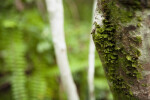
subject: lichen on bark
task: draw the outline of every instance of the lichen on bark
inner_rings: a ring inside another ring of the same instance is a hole
[[[96,21],[95,26],[95,33],[93,33],[93,37],[95,44],[103,65],[109,84],[115,100],[139,100],[139,96],[134,94],[134,87],[136,86],[143,85],[138,82],[143,79],[142,74],[142,65],[139,60],[140,55],[141,57],[141,51],[139,50],[139,46],[140,48],[142,44],[142,37],[136,33],[139,28],[141,27],[142,17],[141,15],[137,15],[136,12],[141,11],[144,9],[148,9],[148,2],[142,2],[145,0],[101,0],[101,3],[99,0],[97,10],[101,10],[103,13],[104,20],[103,21],[103,26],[98,25]],[[144,99],[147,96],[143,96]],[[145,88],[143,87],[145,90],[146,86],[145,84]]]

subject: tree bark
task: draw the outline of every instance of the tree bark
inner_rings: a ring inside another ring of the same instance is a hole
[[[25,10],[23,9],[25,8],[23,3],[22,0],[15,0],[15,5],[17,9],[17,10],[21,11]]]
[[[150,100],[150,7],[150,1],[148,0],[101,0],[103,1],[98,0],[98,1],[95,18],[94,27],[92,32],[94,41],[100,58],[101,59],[110,88],[113,94],[114,100]],[[101,26],[100,10],[101,11],[103,12],[103,25]]]
[[[65,40],[64,29],[64,22],[63,9],[63,5],[62,0],[46,0],[47,9],[49,14],[49,19],[51,26],[52,34],[52,38],[54,46],[56,57],[56,58],[60,72],[61,80],[63,84],[63,86],[67,94],[68,98],[68,100],[79,100],[78,93],[77,95],[77,90],[74,82],[73,79],[69,66],[69,62],[68,62],[66,46]]]
[[[89,100],[95,100],[94,85],[94,80],[95,66],[95,47],[92,37],[92,35],[90,35],[90,39],[89,52],[89,61],[88,76],[88,80],[89,94]],[[94,11],[95,12],[97,0],[94,0],[93,7],[93,8],[92,22],[94,22],[94,13],[95,15]]]
[[[95,100],[94,87],[94,80],[95,66],[95,46],[93,42],[91,35],[90,38],[90,46],[89,51],[90,49],[89,54],[89,62],[88,75],[88,80],[89,94],[89,100]]]

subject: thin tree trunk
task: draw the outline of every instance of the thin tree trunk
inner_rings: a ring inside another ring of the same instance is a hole
[[[100,12],[95,15],[97,18],[94,23],[94,28],[92,32],[94,41],[99,55],[103,65],[109,85],[114,97],[114,100],[150,100],[150,1],[148,0],[101,0],[103,1],[98,0],[98,3],[96,11],[99,12],[102,10],[104,19],[103,22],[103,26],[100,25],[101,20],[96,16],[100,16]]]
[[[80,18],[78,8],[75,1],[73,0],[66,0],[66,2],[68,5],[70,10],[73,17],[76,21],[77,22],[79,22]]]
[[[79,100],[79,97],[78,96],[76,87],[72,77],[71,72],[69,68],[69,64],[68,62],[66,46],[64,34],[64,23],[63,19],[64,21],[63,10],[63,5],[62,0],[46,0],[47,8],[49,15],[49,19],[51,26],[52,33],[52,37],[54,45],[55,52],[57,61],[60,71],[61,78],[64,88],[66,91],[68,98],[68,100]]]
[[[90,39],[89,54],[89,62],[88,75],[88,79],[89,93],[89,100],[95,100],[94,89],[94,80],[95,66],[95,47],[92,37],[92,35],[90,35]],[[94,0],[93,7],[93,11],[92,22],[94,22],[94,13],[96,8],[96,4],[97,2],[96,1],[98,0]]]
[[[17,10],[21,11],[25,10],[23,9],[25,8],[23,3],[22,0],[15,0],[15,5],[17,9]]]
[[[45,11],[45,9],[44,0],[36,0],[36,4],[41,16],[45,22],[46,17],[45,14],[46,9]]]
[[[90,48],[89,57],[89,63],[88,74],[88,78],[89,92],[89,100],[95,100],[94,89],[94,80],[95,66],[95,48],[91,35],[90,37],[90,46],[89,50]]]

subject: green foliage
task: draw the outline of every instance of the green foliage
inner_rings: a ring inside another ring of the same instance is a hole
[[[20,33],[15,33],[14,35],[13,30],[13,28],[10,33],[4,33],[8,35],[7,36],[5,42],[7,39],[8,43],[7,45],[6,43],[6,47],[4,53],[4,60],[7,65],[6,65],[8,70],[9,69],[12,74],[11,79],[12,89],[14,97],[15,100],[20,100],[20,99],[24,100],[28,100],[27,98],[26,89],[26,85],[25,87],[26,82],[25,69],[26,63],[24,58],[25,50],[25,46],[22,40],[22,34]]]
[[[60,79],[58,67],[56,64],[56,61],[50,33],[48,20],[41,17],[42,16],[38,10],[35,5],[37,0],[22,0],[25,7],[24,11],[18,11],[14,5],[14,0],[5,0],[0,4],[0,8],[1,13],[0,18],[0,96],[2,100],[61,100],[59,99],[67,100],[66,95],[62,86]],[[70,18],[70,14],[65,7],[65,11],[65,26],[66,40],[68,49],[68,53],[71,69],[74,78],[77,85],[78,90],[82,100],[87,100],[88,98],[87,78],[88,56],[89,50],[88,52],[89,46],[89,34],[91,27],[90,23],[85,22],[85,20],[90,20],[92,15],[91,13],[92,9],[92,1],[88,0],[83,6],[81,2],[86,2],[82,0],[77,0],[74,2],[79,3],[79,11],[81,23],[74,25],[75,19]],[[103,81],[104,77],[103,69],[100,67],[102,66],[97,57],[96,60],[96,68],[101,70],[97,71],[95,77],[99,80],[95,82],[96,86],[96,96],[97,100],[103,99],[109,90],[108,86],[106,85],[106,81],[107,80]],[[97,85],[100,83],[99,85],[104,84],[103,89],[100,88],[103,88]],[[8,88],[4,86],[8,84]],[[67,3],[64,3],[66,8]],[[103,97],[100,95],[104,95]]]
[[[40,73],[40,72],[44,73],[45,72],[37,68],[43,68],[41,64],[46,62],[47,66],[48,64],[50,65],[54,63],[54,61],[48,59],[54,59],[53,47],[52,46],[51,39],[47,39],[45,35],[50,32],[49,31],[45,31],[43,20],[40,18],[38,13],[36,10],[32,9],[32,11],[25,10],[23,14],[17,14],[18,12],[13,9],[9,11],[10,15],[9,17],[4,11],[3,13],[4,17],[0,16],[1,25],[0,34],[1,42],[0,40],[1,48],[1,52],[0,52],[3,56],[0,58],[4,60],[3,65],[4,69],[5,70],[1,71],[6,73],[10,72],[11,78],[12,79],[8,81],[11,83],[12,91],[12,93],[14,100],[30,100],[40,100],[44,99],[45,94],[46,90],[46,83],[45,76]],[[39,55],[43,54],[41,53],[45,53],[41,58],[42,60],[41,59],[42,62],[36,60],[37,57],[38,59],[38,56],[34,57],[34,55],[30,55],[35,53]],[[42,41],[43,43],[47,43],[49,42],[50,44],[48,48],[45,48],[37,45],[41,45]],[[52,50],[51,54],[46,53],[46,51],[50,50]],[[43,56],[47,54],[49,55],[45,56]],[[32,68],[36,68],[37,69],[32,69]],[[40,49],[43,48],[45,49]],[[3,74],[6,75],[8,74]],[[7,83],[2,83],[5,84]]]

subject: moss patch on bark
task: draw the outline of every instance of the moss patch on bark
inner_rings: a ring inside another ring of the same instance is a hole
[[[106,73],[107,79],[108,77],[110,87],[114,94],[115,98],[115,100],[137,100],[137,98],[133,96],[133,94],[130,88],[132,87],[137,80],[141,78],[141,75],[140,70],[142,70],[140,64],[138,60],[140,55],[140,52],[137,47],[139,47],[142,41],[141,37],[139,36],[134,37],[129,33],[133,31],[134,31],[140,27],[140,21],[142,20],[140,16],[135,16],[135,10],[139,10],[141,7],[141,2],[138,0],[131,0],[130,3],[136,7],[130,6],[128,7],[122,3],[119,2],[122,1],[129,1],[127,0],[118,0],[120,1],[114,0],[101,0],[101,3],[102,7],[100,8],[103,12],[104,19],[103,22],[103,26],[100,26],[96,24],[96,30],[94,34],[93,33],[93,38],[98,52],[103,63],[104,69]],[[125,23],[129,23],[133,18],[137,18],[138,24],[136,25],[132,25],[124,26]],[[117,94],[119,95],[117,97],[116,93]]]

